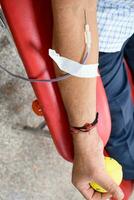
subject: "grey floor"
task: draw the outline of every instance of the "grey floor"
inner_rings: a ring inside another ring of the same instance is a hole
[[[25,125],[36,127],[42,120],[42,118],[35,115],[31,109],[31,104],[35,97],[30,84],[20,80],[15,79],[0,70],[0,141],[0,200],[79,200],[84,199],[76,190],[71,183],[71,176],[72,164],[62,159],[57,152],[51,139],[47,138],[40,132],[36,132],[34,133],[25,131],[21,128]],[[8,69],[15,73],[26,75],[23,67],[14,48],[9,42],[4,32],[0,28],[0,63]]]
[[[59,156],[51,139],[45,137],[43,133],[39,132],[32,133],[32,132],[25,131],[21,128],[25,125],[36,127],[42,120],[42,118],[36,116],[31,109],[31,103],[35,97],[30,84],[26,82],[12,78],[4,72],[0,70],[0,144],[0,200],[82,200],[83,198],[76,190],[71,183],[71,176],[72,164],[65,161]],[[8,69],[15,73],[26,75],[22,65],[13,46],[9,42],[5,33],[0,28],[0,63]]]

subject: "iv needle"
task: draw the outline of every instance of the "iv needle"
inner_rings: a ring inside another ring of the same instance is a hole
[[[84,8],[84,12],[85,22],[85,26],[87,23],[87,13],[85,9]]]

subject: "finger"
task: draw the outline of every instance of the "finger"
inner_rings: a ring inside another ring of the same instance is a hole
[[[107,193],[100,193],[102,194],[101,199],[102,200],[111,200],[109,199],[113,196],[111,194]]]
[[[77,186],[77,188],[82,195],[87,199],[85,200],[91,200],[92,197],[94,193],[95,192],[93,188],[90,187],[89,183],[85,183],[85,184]]]
[[[81,186],[78,187],[77,185],[77,188],[82,195],[88,200],[101,200],[99,199],[103,200],[107,200],[111,198],[113,196],[111,194],[107,193],[101,194],[103,193],[97,192],[92,188],[90,186],[88,182],[86,185],[85,183],[85,187]]]
[[[123,192],[120,187],[116,184],[110,176],[107,176],[109,175],[105,172],[103,172],[99,173],[99,176],[97,176],[93,177],[95,178],[95,182],[96,182],[102,187],[115,198],[118,200],[122,200],[124,196]],[[96,174],[98,174],[97,172]]]
[[[101,195],[102,197],[101,193],[97,192],[94,192],[93,196],[92,196],[91,200],[102,200],[102,198]]]

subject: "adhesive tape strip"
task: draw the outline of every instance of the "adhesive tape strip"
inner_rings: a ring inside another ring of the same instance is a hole
[[[78,62],[72,60],[61,56],[57,53],[56,52],[55,50],[49,49],[49,55],[55,62],[61,70],[66,72],[77,77],[86,78],[92,78],[98,76],[100,76],[98,72],[98,63],[96,64],[89,64],[87,65],[78,63]]]

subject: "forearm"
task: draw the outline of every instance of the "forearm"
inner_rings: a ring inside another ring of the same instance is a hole
[[[70,1],[71,3],[69,5],[69,1],[52,0],[53,12],[54,21],[53,36],[53,48],[59,53],[63,56],[79,62],[80,62],[85,50],[84,27],[85,22],[84,13],[84,8],[87,13],[88,22],[90,27],[92,42],[90,54],[88,58],[87,63],[88,64],[98,63],[98,36],[97,32],[96,11],[96,5],[95,0],[90,1],[84,0],[85,1],[78,0]],[[96,78],[80,78],[72,76],[65,80],[58,82],[63,101],[67,112],[70,124],[74,126],[80,126],[84,123],[93,121],[95,119],[96,111]],[[56,76],[60,76],[65,73],[59,69],[55,64],[55,68]]]

